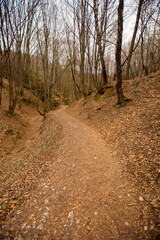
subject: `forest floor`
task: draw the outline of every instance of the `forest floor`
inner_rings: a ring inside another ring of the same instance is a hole
[[[160,106],[159,102],[160,94],[160,73],[158,72],[149,77],[124,82],[125,94],[133,100],[124,107],[119,109],[112,106],[116,103],[116,94],[114,88],[109,89],[102,95],[93,95],[81,100],[67,109],[63,106],[58,110],[50,112],[45,120],[37,114],[34,102],[30,105],[23,103],[21,109],[17,109],[14,116],[8,116],[6,112],[7,86],[3,89],[4,95],[3,104],[0,109],[0,150],[1,184],[0,188],[1,194],[1,220],[0,239],[53,239],[57,240],[68,239],[72,240],[89,239],[102,240],[120,239],[124,240],[149,239],[159,239],[158,217],[159,191],[158,179],[160,172],[158,164],[158,158],[160,150],[159,141]]]

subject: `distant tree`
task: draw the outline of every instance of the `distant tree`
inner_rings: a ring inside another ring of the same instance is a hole
[[[19,96],[24,96],[24,78],[23,74],[24,70],[24,58],[23,58],[25,51],[24,49],[25,45],[25,41],[26,27],[27,23],[31,17],[40,0],[24,1],[19,1],[17,0],[13,1],[7,0],[5,1],[1,1],[0,8],[0,38],[3,55],[3,63],[4,69],[2,69],[1,73],[3,72],[8,80],[9,86],[9,114],[13,114],[15,109],[17,100]],[[30,9],[28,9],[28,5],[31,5]]]

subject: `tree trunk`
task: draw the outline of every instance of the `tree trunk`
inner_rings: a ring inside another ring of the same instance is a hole
[[[81,12],[82,16],[81,23],[81,28],[80,45],[80,53],[81,57],[80,68],[80,75],[81,91],[82,95],[85,96],[84,82],[85,82],[84,66],[85,62],[85,40],[86,42],[85,35],[85,20],[86,6],[86,2],[83,2],[82,0],[82,8]]]
[[[80,76],[81,90],[82,95],[85,96],[84,82],[85,78],[84,71],[84,67],[85,55],[84,51],[81,52],[81,56],[80,71]]]
[[[99,49],[100,58],[102,69],[102,85],[106,85],[108,81],[106,69],[105,65],[104,56],[104,52],[102,48],[102,44],[101,41],[102,37],[102,33],[100,33],[98,22],[98,11],[97,2],[98,1],[94,0],[94,12],[95,24],[95,28],[97,35],[97,41]]]
[[[103,82],[102,83],[104,87],[108,82],[107,73],[105,63],[104,58],[103,56],[101,63],[102,61],[102,76]]]
[[[0,40],[0,106],[2,102],[2,94],[3,80],[3,70],[4,64],[2,67],[2,55],[3,57],[2,53],[1,42]]]
[[[30,93],[28,101],[29,103],[31,101],[32,87],[31,77],[30,64],[30,53],[29,44],[29,40],[27,43],[27,62],[26,66],[28,79],[30,91]]]
[[[9,74],[8,78],[9,84],[9,113],[12,114],[13,114],[16,106],[17,94],[16,94],[15,98],[13,92],[13,87],[12,74],[11,63],[9,53],[8,55],[8,68]]]
[[[118,99],[117,104],[123,106],[124,104],[124,98],[122,86],[122,77],[121,60],[121,53],[122,43],[123,25],[123,14],[124,0],[119,0],[118,15],[118,31],[116,51],[116,63],[117,81],[116,87]]]
[[[24,97],[23,79],[23,69],[22,56],[21,49],[22,43],[22,39],[19,39],[19,36],[18,39],[16,43],[16,50],[17,66],[17,73],[18,71],[17,78],[17,83],[18,91],[18,95]],[[20,105],[20,102],[19,103]]]
[[[142,33],[141,40],[141,55],[142,69],[142,75],[144,71],[145,75],[148,75],[148,71],[144,63],[144,57],[143,53],[144,49],[143,47],[144,43],[143,35]]]
[[[39,78],[39,58],[38,51],[37,49],[36,58],[36,77],[38,81]]]
[[[0,106],[2,102],[2,94],[3,80],[2,73],[0,73]]]
[[[156,67],[155,56],[155,42],[156,32],[156,28],[160,12],[160,11],[159,9],[157,16],[154,26],[153,36],[152,39],[151,54],[151,62],[152,60],[151,66],[152,66],[150,74],[151,74],[151,73],[156,71]]]
[[[126,79],[129,79],[129,72],[130,64],[132,56],[133,48],[134,48],[134,44],[136,36],[136,35],[138,28],[139,21],[140,17],[141,10],[144,0],[139,0],[138,12],[137,13],[136,21],[133,34],[130,47],[129,52],[127,63],[126,69],[126,73],[125,75]]]
[[[80,99],[79,98],[79,95],[81,95],[81,92],[79,87],[77,83],[76,82],[74,71],[71,61],[70,63],[71,69],[72,77],[74,84],[74,88],[76,100]],[[78,93],[77,95],[77,91],[78,89]]]

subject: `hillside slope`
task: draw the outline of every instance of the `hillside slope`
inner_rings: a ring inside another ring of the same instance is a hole
[[[125,95],[133,99],[123,108],[115,108],[116,98],[115,86],[105,89],[102,95],[94,93],[70,107],[66,111],[66,107],[62,107],[56,111],[51,111],[44,121],[37,113],[35,106],[35,98],[29,106],[25,101],[20,108],[18,104],[14,116],[8,116],[7,112],[7,84],[3,90],[3,103],[0,109],[1,116],[0,120],[1,126],[0,132],[1,148],[1,157],[0,161],[1,171],[1,208],[0,212],[1,218],[0,239],[72,239],[77,240],[96,239],[116,239],[129,240],[141,239],[158,240],[160,232],[158,224],[159,204],[159,176],[160,172],[158,163],[160,148],[159,141],[160,131],[159,121],[160,107],[159,103],[160,95],[160,71],[151,76],[124,82]]]
[[[1,181],[0,190],[0,226],[2,227],[5,223],[7,216],[14,217],[14,210],[26,200],[30,197],[31,191],[36,188],[40,178],[44,177],[48,172],[53,159],[55,157],[56,151],[59,145],[59,141],[61,138],[61,126],[52,115],[49,114],[45,120],[39,115],[36,109],[36,102],[37,100],[35,96],[31,96],[31,104],[21,101],[21,107],[18,103],[14,115],[9,115],[7,111],[8,103],[8,84],[6,80],[4,81],[2,104],[0,107],[0,183]],[[26,98],[29,97],[29,93],[26,89],[25,92]]]
[[[82,99],[67,110],[72,114],[91,125],[101,133],[107,144],[111,147],[113,154],[115,154],[123,165],[125,171],[133,185],[137,187],[137,193],[134,193],[137,199],[140,195],[140,200],[142,207],[142,225],[144,225],[145,230],[149,232],[153,237],[159,235],[160,231],[158,224],[159,208],[159,188],[160,180],[159,182],[160,172],[159,159],[160,153],[160,71],[150,76],[124,81],[124,92],[127,97],[131,98],[131,102],[128,102],[124,108],[117,109],[114,105],[117,99],[115,87],[106,90],[103,95],[97,95],[93,94],[85,99]]]

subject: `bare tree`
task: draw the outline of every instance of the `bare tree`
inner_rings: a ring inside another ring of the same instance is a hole
[[[12,115],[16,106],[16,101],[19,95],[23,95],[24,97],[23,82],[24,60],[23,61],[24,47],[25,45],[24,40],[26,25],[28,20],[32,14],[34,9],[35,9],[39,2],[39,0],[32,0],[32,7],[30,11],[26,11],[27,3],[31,1],[16,1],[18,0],[13,1],[5,0],[0,5],[0,20],[1,26],[0,31],[1,35],[0,35],[3,52],[3,61],[5,61],[4,68],[5,66],[5,73],[9,83],[9,111]]]
[[[102,85],[106,85],[108,81],[107,77],[107,73],[105,63],[104,56],[105,46],[105,41],[103,45],[102,44],[102,39],[105,38],[106,34],[107,22],[107,14],[108,4],[108,0],[105,0],[103,1],[102,14],[99,20],[98,15],[98,5],[100,5],[99,1],[95,0],[93,0],[94,20],[95,18],[95,27],[97,38],[97,42],[99,50],[98,50],[99,52],[102,69],[102,76],[103,82],[102,80]],[[100,25],[99,27],[99,23],[100,21]]]
[[[80,52],[80,76],[81,92],[84,97],[85,94],[85,62],[86,40],[86,33],[85,29],[86,25],[86,18],[87,8],[87,4],[86,0],[79,0],[78,2],[77,11],[76,11],[78,27],[79,34]]]
[[[148,75],[148,70],[144,60],[144,50],[145,52],[144,47],[144,37],[145,31],[143,31],[144,27],[145,19],[145,14],[142,14],[141,17],[141,34],[142,32],[141,37],[141,63],[142,67],[141,65],[142,70],[142,74],[144,71],[145,75]]]
[[[117,104],[123,106],[124,106],[124,96],[122,86],[122,77],[121,60],[121,54],[122,44],[123,26],[123,16],[124,0],[119,0],[118,13],[118,27],[117,38],[116,55],[116,63],[117,81],[116,87],[118,98]]]
[[[16,104],[16,100],[17,96],[14,95],[13,75],[12,67],[11,54],[11,47],[13,44],[15,37],[11,23],[11,17],[10,13],[11,9],[13,6],[11,2],[9,1],[4,1],[0,6],[0,16],[1,34],[2,42],[3,46],[4,56],[4,60],[6,65],[8,81],[9,83],[9,113],[13,114]]]

